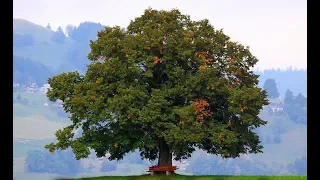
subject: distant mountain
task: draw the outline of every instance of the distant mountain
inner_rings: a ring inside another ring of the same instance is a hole
[[[13,25],[14,41],[13,54],[17,56],[28,58],[37,61],[41,62],[45,65],[50,66],[56,70],[62,63],[67,61],[67,54],[70,48],[75,44],[73,40],[67,37],[64,44],[60,44],[53,41],[52,38],[54,36],[55,32],[50,29],[44,27],[22,19],[13,19]],[[72,70],[72,63],[68,66],[70,66]]]
[[[53,76],[53,72],[46,66],[40,62],[35,61],[28,58],[19,57],[17,56],[13,56],[13,78],[14,82],[21,84],[27,84],[30,82],[37,82],[38,85],[41,85],[46,84],[49,77]]]
[[[46,42],[50,42],[50,39],[55,32],[52,30],[44,27],[40,25],[35,24],[29,21],[22,19],[13,19],[13,33],[16,34],[24,35],[25,34],[30,34],[33,36],[37,43]]]
[[[14,55],[17,56],[31,59],[36,62],[40,62],[53,72],[54,74],[77,70],[83,73],[86,71],[86,66],[89,62],[87,58],[88,53],[90,52],[89,41],[97,39],[97,32],[105,28],[105,26],[99,23],[91,22],[82,22],[78,27],[70,25],[66,28],[68,36],[66,36],[60,31],[60,35],[65,36],[63,43],[55,41],[53,37],[56,37],[58,32],[56,32],[50,29],[23,19],[13,19],[14,47]],[[285,71],[270,69],[272,70],[258,71],[255,73],[260,74],[259,81],[260,79],[259,86],[262,87],[266,79],[271,78],[275,78],[280,94],[282,99],[287,89],[291,90],[296,94],[301,93],[306,94],[306,70],[293,70],[289,69]]]
[[[88,41],[97,39],[97,32],[105,28],[104,26],[98,23],[90,22],[83,22],[77,27],[73,26],[69,27],[68,32],[71,37],[66,36],[61,30],[56,32],[50,29],[23,19],[13,19],[13,34],[14,32],[13,41],[14,41],[13,54],[20,57],[30,58],[31,59],[42,63],[52,69],[56,73],[78,70],[84,72],[86,68],[86,64],[88,63],[87,55],[90,50]],[[61,36],[58,39],[65,39],[62,41],[57,41],[57,36]]]

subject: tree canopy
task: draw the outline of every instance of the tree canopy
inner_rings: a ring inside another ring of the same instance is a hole
[[[91,51],[88,56],[91,62],[88,66],[87,72],[83,76],[76,72],[63,73],[47,80],[51,87],[47,95],[52,102],[60,98],[64,103],[64,111],[69,112],[72,124],[56,132],[57,142],[45,146],[51,151],[71,147],[77,158],[86,158],[90,153],[90,149],[94,149],[98,157],[104,156],[107,152],[111,155],[109,160],[122,159],[125,154],[138,149],[142,157],[152,160],[158,159],[158,165],[172,165],[172,157],[177,160],[190,157],[192,152],[198,148],[212,154],[219,154],[225,157],[237,157],[243,153],[257,153],[262,152],[259,136],[252,130],[267,123],[257,116],[262,106],[268,104],[265,91],[257,86],[259,77],[250,70],[259,60],[250,53],[249,48],[231,40],[222,30],[216,30],[207,19],[193,22],[188,15],[183,15],[176,9],[169,11],[149,9],[145,10],[143,15],[131,21],[127,28],[123,29],[118,26],[106,28],[98,33],[98,40],[90,42]],[[82,136],[74,138],[75,132],[78,128],[82,128]]]
[[[277,85],[274,79],[267,79],[265,82],[263,87],[267,92],[269,98],[278,98],[280,94],[279,93],[278,88],[277,90]]]
[[[307,114],[306,116],[307,110],[307,98],[300,93],[296,96],[294,96],[292,91],[288,89],[286,92],[284,100],[284,110],[285,110],[292,121],[304,124],[308,123],[307,122]]]

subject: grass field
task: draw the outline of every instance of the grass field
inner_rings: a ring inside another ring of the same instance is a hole
[[[61,177],[61,175],[49,173],[31,173],[17,172],[16,174],[15,172],[13,176],[15,180],[53,180],[57,178],[57,177]]]
[[[98,177],[88,178],[72,179],[75,180],[305,180],[308,178],[305,176],[183,176],[179,175],[171,176],[154,176],[146,175],[144,176],[110,176]],[[62,180],[64,179],[60,179],[58,180]]]
[[[32,102],[36,102],[37,106],[28,105],[24,105],[19,103],[13,103],[13,137],[15,138],[32,139],[36,140],[43,139],[54,138],[55,131],[71,123],[65,118],[59,117],[55,111],[47,107],[42,106],[46,101],[45,95],[41,94],[35,94],[21,93],[21,98],[27,98],[31,104]],[[14,98],[16,95],[14,93]]]
[[[55,138],[54,133],[59,129],[60,129],[68,124],[63,125],[62,123],[53,122],[46,120],[47,119],[42,116],[37,115],[24,118],[17,118],[17,119],[13,121],[13,137],[15,138],[36,139],[44,139]]]
[[[259,160],[269,164],[273,161],[282,162],[286,162],[286,163],[294,161],[298,157],[307,156],[307,126],[296,123],[288,119],[278,119],[274,117],[270,116],[265,112],[261,112],[260,117],[263,119],[268,121],[267,125],[260,127],[261,131],[260,132],[261,138],[266,135],[267,135],[273,138],[274,130],[278,127],[288,130],[280,135],[281,142],[277,144],[276,143],[268,144],[263,144],[264,148],[262,149],[263,153],[255,154],[248,155],[254,160]]]
[[[19,118],[24,118],[37,115],[43,116],[49,121],[59,122],[60,124],[61,120],[68,123],[68,118],[59,117],[56,113],[58,112],[50,108],[44,106],[44,103],[49,102],[45,94],[36,94],[23,92],[19,94],[23,100],[25,98],[29,100],[29,105],[24,105],[20,103],[15,102],[13,105],[13,120],[15,120]],[[13,97],[16,98],[18,94],[17,93],[13,93]]]

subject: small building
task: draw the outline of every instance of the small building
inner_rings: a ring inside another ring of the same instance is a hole
[[[272,110],[274,112],[279,112],[284,110],[284,107],[282,103],[278,103],[280,104],[270,104],[269,106]]]

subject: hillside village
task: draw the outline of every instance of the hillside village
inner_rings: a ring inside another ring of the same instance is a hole
[[[51,85],[47,84],[43,84],[42,86],[38,86],[35,82],[31,83],[30,81],[29,85],[21,85],[17,83],[13,82],[13,86],[14,92],[23,92],[37,94],[46,94]],[[281,99],[270,99],[270,104],[264,107],[264,109],[271,109],[273,113],[276,113],[284,111],[284,107],[283,103]],[[62,106],[63,102],[60,100],[56,101],[58,102],[52,103],[47,102],[43,104],[46,108],[47,107],[51,104],[52,106],[56,106],[60,108],[64,107]]]
[[[21,92],[35,94],[46,94],[51,85],[47,84],[43,84],[42,86],[39,86],[35,83],[31,83],[28,85],[21,85],[17,83],[13,82],[13,91],[16,92]],[[53,107],[63,108],[63,102],[61,100],[57,100],[57,101],[53,103],[51,102],[46,102],[42,105],[46,107],[52,106]]]
[[[271,109],[273,113],[280,112],[282,112],[284,109],[284,105],[281,99],[270,99],[270,103],[267,107]]]
[[[23,85],[13,82],[13,91],[16,92],[22,92],[33,93],[46,94],[48,89],[50,88],[50,85],[48,84],[43,84],[42,86],[38,86],[35,82],[30,82],[29,85]]]

